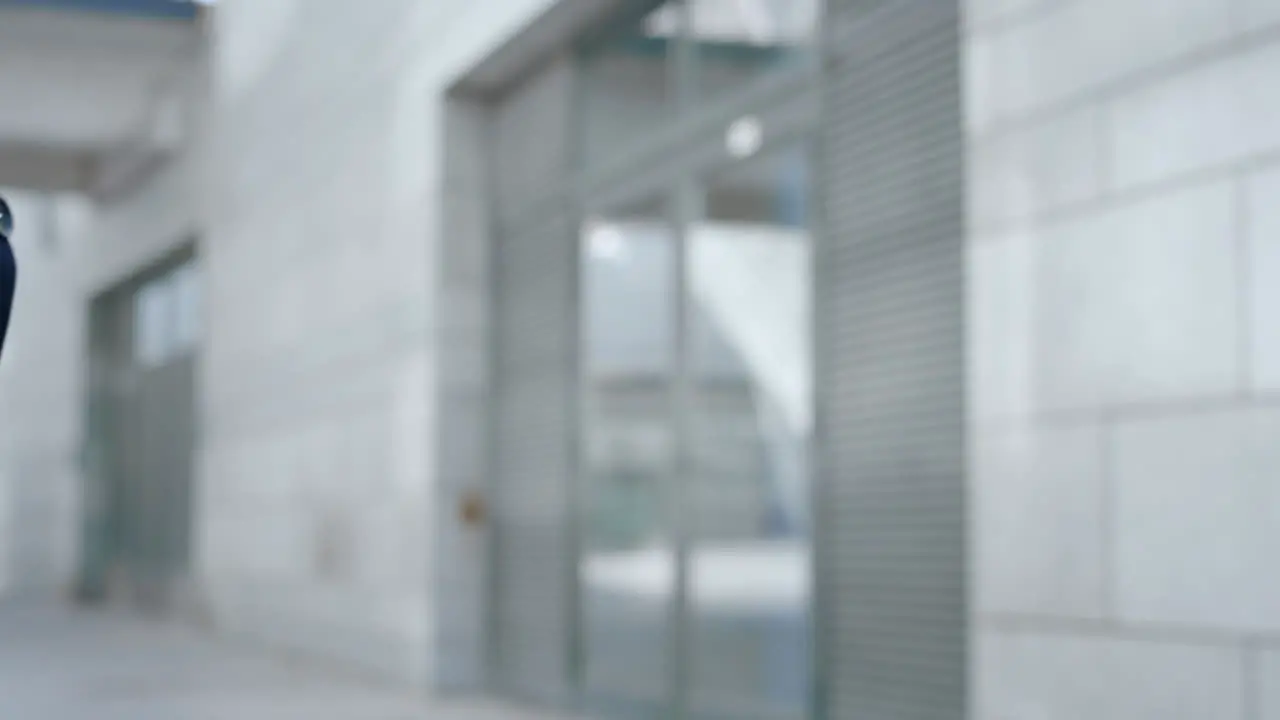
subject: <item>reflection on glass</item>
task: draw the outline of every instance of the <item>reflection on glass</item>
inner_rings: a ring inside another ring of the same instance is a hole
[[[763,75],[772,73],[782,68],[812,61],[815,56],[815,35],[822,0],[689,0],[690,36],[696,50],[696,86],[699,96],[714,95],[750,84]]]
[[[149,368],[162,364],[169,356],[172,346],[172,339],[170,330],[172,305],[170,287],[168,283],[162,278],[147,283],[139,290],[134,299],[133,337],[134,341],[134,358],[142,367]]]
[[[149,281],[140,288],[134,298],[134,316],[133,325],[134,357],[143,368],[157,367],[182,354],[193,352],[198,346],[202,329],[202,290],[198,266],[195,261],[190,261]]]
[[[802,717],[806,712],[809,681],[810,526],[808,454],[812,430],[810,309],[810,237],[806,229],[806,155],[798,149],[737,165],[706,183],[703,219],[688,230],[688,287],[693,418],[691,504],[693,521],[690,555],[690,701],[697,718]]]
[[[588,221],[583,227],[584,361],[586,380],[584,547],[580,570],[583,604],[583,679],[585,695],[596,709],[611,716],[661,717],[668,704],[667,664],[674,568],[666,506],[672,469],[671,396],[674,355],[674,234],[662,201],[651,201],[620,208]]]
[[[641,4],[639,12],[632,12],[619,18],[593,42],[583,48],[581,59],[584,87],[582,95],[583,133],[586,161],[592,163],[611,156],[659,126],[669,114],[674,97],[669,60],[681,25],[682,11],[677,2],[649,3]]]
[[[202,329],[202,292],[201,279],[197,264],[192,260],[174,271],[172,278],[174,298],[175,343],[180,349],[190,352],[198,346]]]

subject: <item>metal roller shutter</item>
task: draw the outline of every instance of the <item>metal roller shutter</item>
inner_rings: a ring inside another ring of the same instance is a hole
[[[828,718],[931,720],[966,717],[967,636],[964,367],[964,233],[959,13],[955,0],[861,2],[830,0],[824,76],[822,197],[825,235],[818,262],[820,450],[821,476],[818,489],[822,700]]]

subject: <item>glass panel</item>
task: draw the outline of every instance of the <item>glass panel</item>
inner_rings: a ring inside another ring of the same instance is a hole
[[[645,3],[641,12],[624,16],[585,47],[582,56],[583,78],[582,105],[582,122],[585,162],[592,166],[615,155],[661,125],[670,115],[674,100],[671,59],[682,16],[678,2]]]
[[[174,300],[175,346],[182,351],[190,352],[199,346],[203,323],[202,290],[200,273],[196,261],[190,261],[174,271],[172,278]]]
[[[671,414],[674,356],[674,235],[665,201],[652,200],[617,209],[587,222],[583,229],[584,366],[586,377],[584,547],[580,570],[583,593],[584,692],[593,708],[611,716],[660,717],[668,704],[669,631],[674,579],[674,558],[667,510],[673,455]]]
[[[763,75],[772,73],[782,68],[813,62],[816,58],[816,30],[822,0],[690,0],[690,35],[696,49],[696,87],[699,97],[715,95],[748,85]]]
[[[134,357],[138,364],[145,368],[155,367],[163,363],[171,353],[172,338],[171,327],[171,315],[172,307],[170,286],[164,277],[146,283],[137,293],[134,300],[134,314],[133,333]]]
[[[690,704],[696,718],[801,717],[806,713],[809,683],[810,525],[808,457],[813,424],[810,320],[811,240],[806,228],[807,156],[798,148],[737,165],[710,180],[703,193],[704,217],[690,228],[688,274],[692,429],[690,445],[694,473],[690,496],[692,519],[690,558]]]

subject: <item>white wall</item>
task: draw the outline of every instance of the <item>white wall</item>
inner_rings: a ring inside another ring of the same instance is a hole
[[[205,250],[211,314],[204,377],[205,409],[200,567],[216,621],[233,630],[362,663],[374,669],[418,680],[430,677],[433,628],[433,534],[436,511],[435,444],[435,391],[437,307],[436,253],[442,204],[444,89],[550,2],[539,0],[496,3],[316,0],[228,0],[216,10],[215,77]]]
[[[76,552],[79,445],[80,432],[81,342],[84,314],[76,298],[76,260],[80,239],[73,231],[74,200],[5,191],[18,224],[12,244],[18,263],[17,291],[0,370],[0,509],[0,589],[16,593],[57,591],[65,588],[73,570]]]
[[[475,624],[481,572],[436,571],[434,537],[454,516],[435,507],[437,331],[449,331],[438,314],[436,251],[448,189],[443,160],[444,90],[550,4],[550,0],[511,0],[499,3],[399,0],[223,0],[215,10],[211,93],[206,106],[200,72],[188,84],[196,111],[188,146],[164,171],[126,197],[102,206],[77,201],[67,212],[68,243],[52,254],[25,245],[35,234],[31,214],[19,203],[20,291],[0,385],[0,579],[12,587],[66,588],[73,576],[76,553],[85,312],[90,298],[141,271],[181,243],[198,237],[206,278],[206,330],[199,385],[203,424],[197,470],[194,579],[212,620],[224,631],[330,656],[417,682],[430,678],[435,637],[435,578],[460,582],[459,591],[441,590]],[[463,563],[481,557],[457,528],[443,533]]]
[[[1273,560],[1280,549],[1280,330],[1274,318],[1280,295],[1280,3],[1264,0],[968,0],[967,114],[970,142],[970,332],[974,510],[976,718],[1203,719],[1280,718],[1279,586]]]

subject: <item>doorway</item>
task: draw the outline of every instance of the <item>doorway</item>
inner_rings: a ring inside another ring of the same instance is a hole
[[[487,148],[492,228],[489,477],[493,511],[489,525],[487,665],[492,689],[508,698],[582,710],[612,718],[807,718],[813,709],[810,458],[812,427],[810,142],[817,126],[819,85],[815,62],[817,1],[759,23],[724,4],[668,0],[627,3],[618,15],[492,95]]]
[[[803,136],[761,148],[758,153],[687,166],[649,188],[596,206],[583,225],[581,267],[583,392],[581,506],[584,510],[579,562],[581,681],[587,703],[612,716],[666,716],[671,705],[683,706],[682,716],[698,718],[801,718],[807,714],[810,685],[810,450],[812,434],[811,237],[806,207],[809,152]]]
[[[483,94],[492,119],[484,150],[492,263],[489,287],[487,489],[491,494],[485,643],[492,689],[505,696],[617,718],[805,718],[894,711],[941,717],[964,707],[966,667],[963,410],[963,157],[956,47],[960,24],[955,3],[727,3],[711,0],[620,0],[618,13],[540,63],[528,63]]]
[[[90,372],[87,405],[85,496],[79,594],[86,600],[112,600],[149,612],[167,612],[179,600],[188,578],[190,563],[193,469],[197,431],[196,378],[201,331],[201,271],[194,248],[187,248],[95,299],[90,310]]]
[[[804,48],[806,20],[797,16],[786,37],[765,51],[735,42],[733,17],[696,2],[654,4],[587,53],[583,98],[585,121],[579,243],[579,431],[576,655],[579,695],[589,711],[605,717],[761,718],[797,720],[813,712],[811,455],[814,429],[812,308],[814,223],[810,209],[813,135],[817,127],[817,85]],[[624,147],[624,138],[644,136],[646,124],[653,141]],[[630,112],[615,111],[624,98]]]

